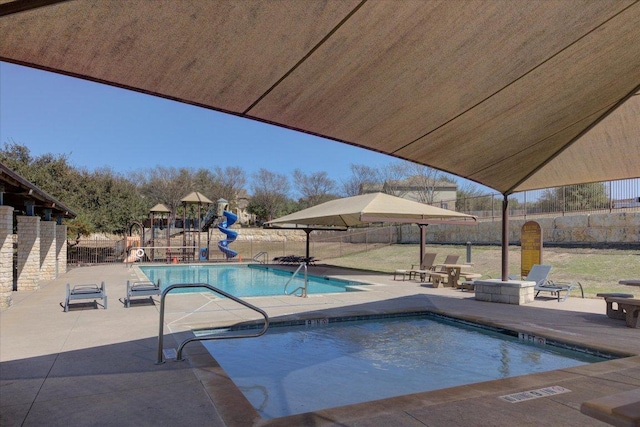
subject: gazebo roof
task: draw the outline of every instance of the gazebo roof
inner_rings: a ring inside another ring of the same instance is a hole
[[[198,192],[192,192],[186,196],[182,199],[180,200],[184,203],[203,204],[211,204],[215,203],[202,194]]]
[[[155,213],[170,213],[171,211],[164,204],[160,203],[150,209],[150,212]]]

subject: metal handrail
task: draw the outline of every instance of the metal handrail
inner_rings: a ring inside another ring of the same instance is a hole
[[[284,287],[284,294],[287,295],[293,294],[300,290],[302,291],[301,297],[307,297],[308,275],[308,270],[307,263],[303,262],[295,271],[291,277],[287,282]],[[304,286],[299,287],[294,290],[289,294],[287,294],[287,287],[303,267],[304,267]]]
[[[265,264],[268,260],[269,259],[268,252],[264,251],[260,251],[262,252],[259,252],[252,258],[253,260],[262,264]],[[260,258],[261,257],[264,259],[260,260]]]
[[[178,348],[176,360],[179,361],[185,360],[182,357],[182,350],[188,342],[221,339],[246,338],[262,336],[266,332],[269,326],[269,318],[266,312],[259,308],[228,293],[206,283],[187,283],[183,284],[174,284],[169,286],[162,292],[160,300],[160,317],[159,324],[158,347],[157,360],[156,364],[160,364],[164,363],[163,356],[163,337],[165,298],[168,293],[175,289],[192,288],[205,288],[224,296],[242,305],[259,313],[264,317],[265,321],[263,328],[255,334],[230,335],[207,337],[197,337],[189,338],[183,341]]]

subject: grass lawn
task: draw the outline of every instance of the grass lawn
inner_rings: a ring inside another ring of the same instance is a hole
[[[630,293],[640,298],[640,288],[617,284],[620,279],[640,279],[640,248],[631,250],[552,248],[543,248],[543,264],[553,265],[549,278],[557,282],[580,281],[585,291],[585,297],[595,297],[598,292],[617,292]],[[413,264],[419,264],[419,244],[402,244],[382,247],[368,251],[333,258],[323,257],[322,262],[334,265],[391,273],[398,269],[409,269]],[[471,271],[482,274],[484,278],[499,278],[501,274],[501,248],[497,246],[473,246],[471,256],[472,267]],[[436,263],[442,262],[447,254],[458,254],[462,263],[466,262],[466,247],[449,245],[427,245],[426,252],[437,252]],[[511,246],[509,252],[509,274],[520,274],[520,246]],[[579,291],[574,290],[571,296],[580,296]]]

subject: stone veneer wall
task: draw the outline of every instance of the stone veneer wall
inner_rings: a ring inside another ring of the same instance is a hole
[[[56,269],[57,276],[67,273],[67,226],[58,224],[56,226],[56,253],[57,271]]]
[[[56,252],[57,248],[56,241],[56,223],[53,221],[40,221],[40,280],[51,280],[56,278]]]
[[[573,244],[595,243],[602,244],[640,244],[640,213],[634,212],[565,216],[550,218],[523,219],[509,220],[509,242],[520,242],[521,227],[526,221],[534,220],[541,225],[544,243]],[[475,243],[486,243],[499,244],[501,240],[502,221],[483,222],[470,226],[459,226],[431,225],[426,228],[426,242],[443,243],[459,243],[463,244],[468,241]],[[405,243],[419,243],[419,228],[415,226],[402,226],[398,242]]]
[[[544,243],[575,244],[595,243],[602,244],[640,244],[640,212],[625,212],[622,213],[564,216],[552,218],[520,219],[511,219],[509,225],[509,240],[513,243],[519,243],[522,225],[527,221],[534,220],[540,224],[543,232]],[[477,244],[501,244],[502,221],[489,221],[465,226],[443,225],[429,225],[426,229],[426,241],[432,243],[455,243],[464,244],[468,241]],[[364,229],[352,229],[343,234],[343,241],[354,243],[420,243],[419,226],[410,224],[393,227],[370,227],[368,233],[363,233]],[[304,231],[239,228],[238,240],[269,241],[303,241],[307,238]],[[331,236],[331,232],[316,231],[311,234],[312,240],[319,240]]]
[[[17,216],[18,228],[17,226],[18,244],[17,276],[17,291],[39,289],[40,269],[40,217],[36,216]]]
[[[14,208],[10,206],[0,206],[0,309],[7,308],[12,305],[13,277],[13,216]]]

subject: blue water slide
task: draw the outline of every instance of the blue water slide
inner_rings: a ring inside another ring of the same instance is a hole
[[[218,225],[218,230],[226,235],[226,238],[218,242],[218,247],[221,252],[225,254],[227,258],[232,258],[237,257],[238,253],[227,246],[237,239],[238,233],[235,231],[228,228],[235,223],[238,218],[236,214],[229,212],[225,210],[223,213],[225,219]]]

